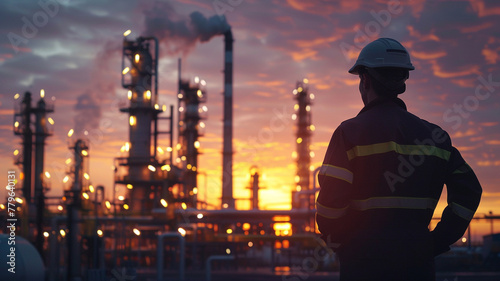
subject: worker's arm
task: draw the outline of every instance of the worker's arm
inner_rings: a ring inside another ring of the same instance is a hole
[[[319,173],[318,178],[320,186],[320,190],[316,204],[316,221],[323,240],[332,248],[336,248],[343,242],[344,238],[348,231],[348,225],[350,225],[347,214],[351,199],[353,175],[348,161],[342,130],[338,128],[334,133],[331,140],[322,166]]]
[[[434,254],[438,255],[449,250],[449,246],[457,241],[465,232],[479,204],[482,191],[479,181],[473,171],[463,159],[457,149],[452,147],[450,158],[448,162],[447,173],[445,180],[448,195],[447,199],[448,205],[444,210],[440,221],[432,232],[434,243]]]

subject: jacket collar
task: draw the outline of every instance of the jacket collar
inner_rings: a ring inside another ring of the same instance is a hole
[[[380,97],[372,101],[361,110],[358,114],[359,115],[362,113],[382,104],[388,103],[390,102],[394,103],[405,110],[407,110],[407,108],[404,102],[400,99],[396,97],[386,98],[388,97]]]

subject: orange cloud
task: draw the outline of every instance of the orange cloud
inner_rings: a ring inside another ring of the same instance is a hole
[[[471,5],[473,9],[478,15],[480,17],[490,16],[495,15],[500,15],[500,7],[496,6],[496,7],[491,6],[487,7],[486,6],[483,0],[470,0]]]
[[[478,32],[482,30],[486,29],[492,26],[493,24],[489,22],[485,23],[477,25],[464,27],[459,27],[459,28],[462,33],[473,33]]]
[[[484,122],[479,124],[482,126],[487,127],[495,126],[499,124],[499,122]]]
[[[329,15],[335,12],[340,13],[349,13],[359,9],[361,6],[361,1],[357,0],[343,1],[336,2],[340,5],[332,5],[332,3],[327,0],[306,1],[298,0],[287,0],[287,4],[294,9],[307,13],[325,16]]]
[[[496,64],[498,59],[499,61],[500,59],[498,52],[498,51],[500,48],[495,50],[485,47],[482,51],[482,55],[483,55],[487,63],[492,64]]]
[[[479,161],[475,163],[479,166],[485,167],[496,166],[500,166],[500,162],[499,160],[495,161],[491,161],[487,160],[488,161]]]
[[[446,56],[446,52],[442,51],[434,52],[422,52],[412,51],[412,56],[419,59],[427,60],[440,58]]]
[[[440,38],[434,34],[432,29],[431,33],[424,35],[422,34],[418,31],[412,26],[408,26],[407,28],[410,34],[410,36],[415,37],[420,41],[422,42],[427,41],[440,41]]]
[[[474,87],[476,84],[476,80],[474,79],[452,79],[451,82],[461,87],[470,88]]]
[[[269,81],[262,81],[259,80],[255,81],[249,81],[245,82],[245,84],[250,85],[255,85],[265,87],[272,87],[281,86],[285,84],[285,82],[281,80]]]
[[[500,140],[489,140],[485,141],[486,144],[493,145],[500,145]]]
[[[442,70],[441,66],[436,62],[432,60],[432,66],[433,74],[438,77],[443,78],[451,78],[465,76],[473,74],[477,74],[478,75],[480,74],[479,67],[478,65],[475,65],[468,68],[464,70],[461,70],[453,72],[449,72]]]

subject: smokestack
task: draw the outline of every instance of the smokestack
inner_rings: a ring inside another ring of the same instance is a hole
[[[234,209],[235,205],[233,195],[233,183],[232,164],[233,148],[232,144],[233,132],[232,116],[233,110],[233,51],[233,38],[231,29],[228,29],[224,34],[225,45],[224,64],[224,103],[223,126],[223,160],[222,167],[223,165],[222,178],[222,208],[227,208]]]

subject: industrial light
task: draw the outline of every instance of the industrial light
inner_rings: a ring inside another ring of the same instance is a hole
[[[159,110],[159,105],[157,104],[155,104],[154,107],[156,110]]]
[[[20,97],[19,93],[17,93],[14,95],[14,99],[16,99],[16,100]]]
[[[228,248],[227,247],[226,252],[228,255],[231,254],[231,250]]]
[[[85,192],[83,192],[82,195],[84,199],[88,200],[89,199],[89,195]]]
[[[65,162],[68,166],[72,161],[72,160],[73,159],[69,158],[65,160]]]
[[[224,209],[229,207],[230,206],[226,203],[225,202],[222,206]]]
[[[309,127],[309,128],[311,131],[315,131],[315,127],[312,123]]]
[[[305,84],[309,83],[309,81],[306,77],[305,79],[304,77],[303,82]]]
[[[315,96],[312,92],[310,95],[310,99],[312,100],[316,97]]]
[[[292,120],[296,120],[297,119],[297,115],[295,114],[296,113],[292,114]]]
[[[148,100],[151,99],[151,92],[152,91],[148,90],[145,92],[145,96],[147,100],[148,98]]]
[[[181,155],[181,159],[182,161],[186,161],[187,158],[184,154],[182,157]]]
[[[60,233],[60,235],[63,237],[65,237],[66,233],[63,228],[62,230],[61,228]]]
[[[71,137],[74,133],[74,130],[72,129],[69,130],[67,135],[69,136],[67,137]]]
[[[15,121],[14,126],[16,128],[18,128],[20,124],[18,121]]]
[[[86,150],[82,150],[82,155],[84,156],[88,156],[88,152]]]
[[[172,152],[173,151],[172,147],[168,147],[166,148],[167,152]]]
[[[253,242],[249,241],[248,244],[249,247],[253,247]]]
[[[194,187],[192,191],[193,191],[193,194],[197,194],[198,192],[198,188],[196,187]]]
[[[302,143],[303,139],[299,137],[299,139],[298,137],[296,141],[298,144]]]
[[[134,59],[135,63],[138,63],[140,59],[140,55],[139,54],[135,54]]]
[[[118,200],[122,201],[126,199],[125,198],[123,195],[119,195],[121,196],[118,196]]]
[[[89,185],[89,191],[92,193],[94,193],[95,189],[93,185]]]
[[[161,166],[161,170],[164,171],[170,171],[171,169],[170,165],[166,164],[166,165]]]
[[[315,169],[314,165],[310,165],[309,169],[311,172],[315,170]]]
[[[179,112],[183,112],[184,110],[184,108],[183,107],[179,107]]]
[[[200,80],[198,76],[197,75],[194,79],[194,81],[195,83],[199,83]]]
[[[202,91],[201,90],[197,90],[197,96],[201,98],[203,95]]]
[[[202,106],[202,110],[205,112],[209,111],[208,110],[207,106],[203,105],[205,106]]]
[[[133,190],[133,185],[131,184],[127,184],[126,187],[131,190],[132,188]]]
[[[63,179],[63,183],[67,183],[69,180],[69,176],[65,176]]]
[[[98,229],[97,232],[98,236],[101,237],[103,236],[103,231],[100,229]]]
[[[18,202],[19,204],[23,204],[23,199],[22,199],[18,197],[15,198],[16,202]]]
[[[203,217],[203,215],[204,214],[201,213],[197,214],[197,218],[200,219],[204,218]]]
[[[124,204],[123,207],[126,211],[127,210],[129,209],[129,205],[128,204]]]
[[[178,94],[178,99],[182,99],[183,98],[183,94],[181,93]]]
[[[298,87],[297,90],[299,93],[303,91],[303,88],[302,87]]]
[[[6,208],[4,204],[0,204],[0,209],[2,209],[2,210],[6,209]]]
[[[139,230],[136,228],[134,228],[133,231],[134,234],[138,236],[140,236],[141,233],[140,230]]]
[[[19,154],[19,150],[16,149],[16,151],[15,149],[13,153],[15,157],[16,156]]]
[[[60,211],[63,211],[63,206],[62,205],[58,205],[57,209]]]
[[[312,151],[310,151],[309,155],[311,158],[315,157],[315,153]]]
[[[310,105],[307,105],[306,108],[306,110],[308,113],[311,109]]]
[[[123,33],[123,37],[124,35],[125,37],[129,35],[131,32],[130,28],[129,30],[128,30]]]
[[[166,200],[165,199],[161,199],[160,202],[162,206],[166,208],[167,206],[168,208],[168,204]]]
[[[152,165],[148,165],[148,169],[153,172],[156,172],[156,167],[155,167]]]
[[[191,164],[187,164],[186,167],[188,170],[191,170],[192,166]]]
[[[187,206],[185,202],[182,202],[181,205],[182,209],[186,210],[187,208]]]
[[[135,126],[136,124],[136,117],[134,116],[130,116],[129,118],[129,122],[130,126]]]
[[[123,76],[124,75],[127,74],[130,70],[130,68],[129,67],[125,67],[122,71]]]
[[[294,177],[296,183],[300,182],[300,176],[296,175],[295,178]]]
[[[105,204],[106,208],[109,209],[111,208],[111,203],[108,201],[106,201]]]
[[[89,174],[88,173],[84,173],[84,175],[83,175],[86,180],[89,180],[90,178]]]
[[[230,228],[229,227],[226,231],[227,234],[232,234],[233,232],[234,231]]]
[[[202,86],[205,86],[206,85],[206,81],[205,80],[201,80],[200,82]]]
[[[157,151],[161,154],[165,153],[164,152],[164,151],[161,147],[157,147]]]
[[[300,187],[302,186],[298,185],[296,187],[296,191],[299,192],[300,192],[302,188]]]
[[[53,125],[54,125],[55,121],[54,123],[54,120],[50,117],[47,119],[50,124]]]
[[[40,92],[40,97],[43,99],[45,97],[45,93],[44,89],[41,89]]]
[[[178,228],[178,232],[184,237],[186,234],[186,230],[182,228]]]
[[[49,237],[49,233],[48,232],[44,232],[43,235],[46,239],[47,238]]]
[[[127,96],[130,101],[132,98],[132,94],[133,94],[131,90],[130,89],[127,93]]]
[[[162,111],[165,112],[167,108],[166,105],[162,105]]]
[[[44,173],[47,178],[50,179],[51,177],[50,173],[47,171]]]

